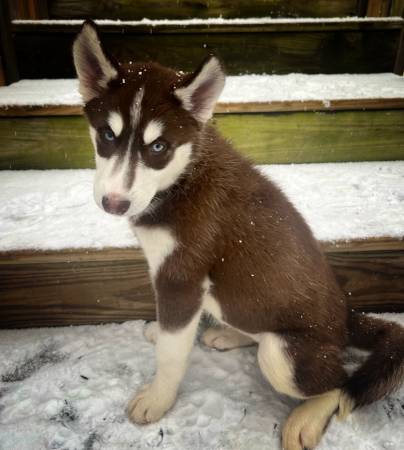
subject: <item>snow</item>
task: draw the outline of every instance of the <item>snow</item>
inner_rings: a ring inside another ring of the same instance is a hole
[[[343,99],[404,98],[404,78],[390,73],[376,74],[351,74],[329,75],[320,74],[316,75],[298,74],[294,73],[286,75],[244,75],[227,77],[225,88],[219,100],[222,103],[239,103],[285,101],[299,101],[316,100],[326,102]],[[42,79],[40,80],[22,80],[5,87],[0,87],[0,106],[23,105],[81,105],[82,101],[78,91],[78,82],[74,79],[62,79],[56,80]]]
[[[215,17],[204,19],[197,18],[176,20],[166,19],[158,19],[154,20],[146,18],[139,20],[121,20],[101,19],[95,20],[96,24],[102,26],[162,26],[215,25],[253,25],[276,24],[324,23],[360,23],[383,22],[402,22],[403,18],[396,16],[390,17],[353,17],[309,18],[275,18],[271,17],[245,18],[238,18],[228,19],[220,17]],[[16,25],[63,25],[74,26],[81,25],[84,19],[61,20],[56,19],[30,20],[18,20],[11,21]]]
[[[129,247],[137,245],[126,219],[109,215],[100,210],[95,204],[92,193],[93,170],[49,170],[45,171],[0,171],[0,251],[27,249],[56,250],[66,248],[78,248]],[[390,237],[402,239],[404,235],[404,161],[390,162],[336,163],[261,166],[261,170],[278,184],[305,217],[318,239],[322,241],[336,241],[374,237]]]
[[[25,105],[82,105],[82,100],[78,90],[78,80],[74,79],[59,79],[55,80],[47,79],[41,79],[39,80],[23,80],[13,83],[8,86],[0,87],[0,106]]]
[[[0,171],[0,202],[5,201],[0,206],[0,250],[33,249],[46,249],[55,250],[65,248],[84,248],[125,247],[136,245],[133,235],[125,218],[111,216],[100,210],[96,205],[93,199],[93,170],[60,170],[32,171]]]
[[[133,321],[121,324],[20,330],[0,330],[0,449],[5,450],[44,450],[53,449],[76,450],[160,449],[171,450],[259,450],[263,449],[280,450],[280,434],[282,424],[296,402],[276,393],[261,375],[256,360],[256,346],[219,353],[197,342],[191,354],[189,368],[180,389],[177,401],[172,410],[158,423],[142,426],[131,424],[125,414],[125,407],[136,390],[151,380],[155,369],[153,346],[142,337],[143,321]],[[318,450],[402,450],[404,441],[404,386],[399,391],[385,399],[355,412],[343,423],[333,418]],[[350,352],[347,356],[350,368],[356,362],[363,361],[364,355],[357,352]],[[383,315],[404,325],[404,314],[385,314]]]
[[[404,98],[404,78],[398,75],[388,73],[380,74],[350,74],[330,75],[320,74],[312,75],[291,73],[287,75],[244,75],[227,77],[225,88],[220,98],[220,102],[227,103],[269,102],[278,101],[303,101],[314,100],[326,102],[345,99]]]

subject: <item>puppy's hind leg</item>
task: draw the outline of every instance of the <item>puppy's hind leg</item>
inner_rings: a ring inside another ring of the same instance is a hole
[[[301,450],[308,449],[313,450],[319,442],[329,421],[338,409],[342,398],[342,393],[341,389],[347,377],[340,360],[341,352],[337,347],[326,343],[314,342],[303,335],[281,335],[274,333],[265,333],[259,342],[258,357],[259,365],[264,375],[277,391],[294,398],[305,399],[303,403],[293,410],[283,427],[282,436],[282,446],[284,450]]]
[[[219,326],[215,327],[212,327],[206,330],[203,335],[201,339],[203,343],[209,347],[213,348],[220,351],[225,351],[240,347],[249,346],[255,344],[255,341],[250,337],[243,334],[232,328],[225,326]]]

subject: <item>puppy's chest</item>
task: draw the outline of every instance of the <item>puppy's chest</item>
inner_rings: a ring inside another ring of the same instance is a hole
[[[158,227],[134,226],[134,230],[136,235],[143,250],[149,266],[150,274],[153,280],[159,269],[166,259],[175,249],[177,245],[177,242],[172,232],[168,228]]]

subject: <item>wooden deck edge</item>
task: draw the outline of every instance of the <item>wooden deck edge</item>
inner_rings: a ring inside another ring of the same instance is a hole
[[[318,100],[258,102],[232,103],[218,103],[215,109],[215,114],[242,113],[262,113],[295,112],[322,111],[328,112],[339,111],[354,111],[375,110],[398,109],[404,109],[404,98],[369,98],[367,99],[354,99]],[[79,105],[0,105],[0,117],[19,117],[42,116],[74,116],[83,115],[83,108]]]
[[[146,260],[139,248],[110,249],[100,250],[73,249],[60,251],[20,251],[0,253],[0,328],[20,328],[31,327],[93,324],[140,319],[151,319],[155,317],[155,308]],[[341,287],[346,294],[349,307],[363,311],[404,311],[404,242],[400,240],[379,239],[373,240],[323,245],[332,268]]]
[[[143,261],[144,257],[141,249],[135,246],[122,248],[114,247],[106,247],[101,249],[91,248],[72,248],[56,250],[42,249],[34,250],[36,249],[0,251],[0,266],[12,262],[16,264],[21,263],[42,263],[45,259],[49,262],[70,262],[93,261],[130,260],[135,260]],[[387,237],[382,237],[378,238],[374,238],[350,240],[327,242],[320,242],[320,246],[326,254],[343,253],[356,252],[354,253],[368,252],[391,251],[404,251],[404,236],[402,239]]]
[[[402,28],[404,20],[398,17],[374,18],[369,17],[356,20],[341,21],[337,19],[327,18],[322,21],[316,20],[273,20],[266,22],[261,21],[240,23],[228,21],[221,23],[187,23],[187,21],[172,21],[172,23],[153,23],[125,21],[98,21],[98,27],[105,33],[150,34],[176,34],[223,33],[291,32],[330,31],[340,30],[345,31],[358,30],[362,31],[373,30],[398,29]],[[11,30],[15,33],[56,33],[74,33],[80,30],[83,21],[79,20],[72,21],[54,20],[13,20]]]
[[[377,237],[364,239],[344,240],[329,242],[320,242],[322,248],[325,253],[356,252],[398,251],[404,251],[404,236],[400,238],[388,237]]]

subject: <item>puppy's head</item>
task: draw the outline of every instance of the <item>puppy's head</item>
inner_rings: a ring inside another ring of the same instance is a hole
[[[94,194],[97,205],[109,213],[130,216],[139,216],[151,208],[156,194],[167,189],[176,183],[186,171],[193,158],[198,135],[212,115],[215,104],[223,88],[225,77],[219,61],[214,57],[210,57],[192,74],[181,74],[154,63],[129,63],[125,65],[117,64],[104,50],[93,22],[85,22],[74,43],[73,50],[74,62],[79,80],[79,89],[85,104],[85,112],[89,122],[90,134],[95,149],[96,171]]]

